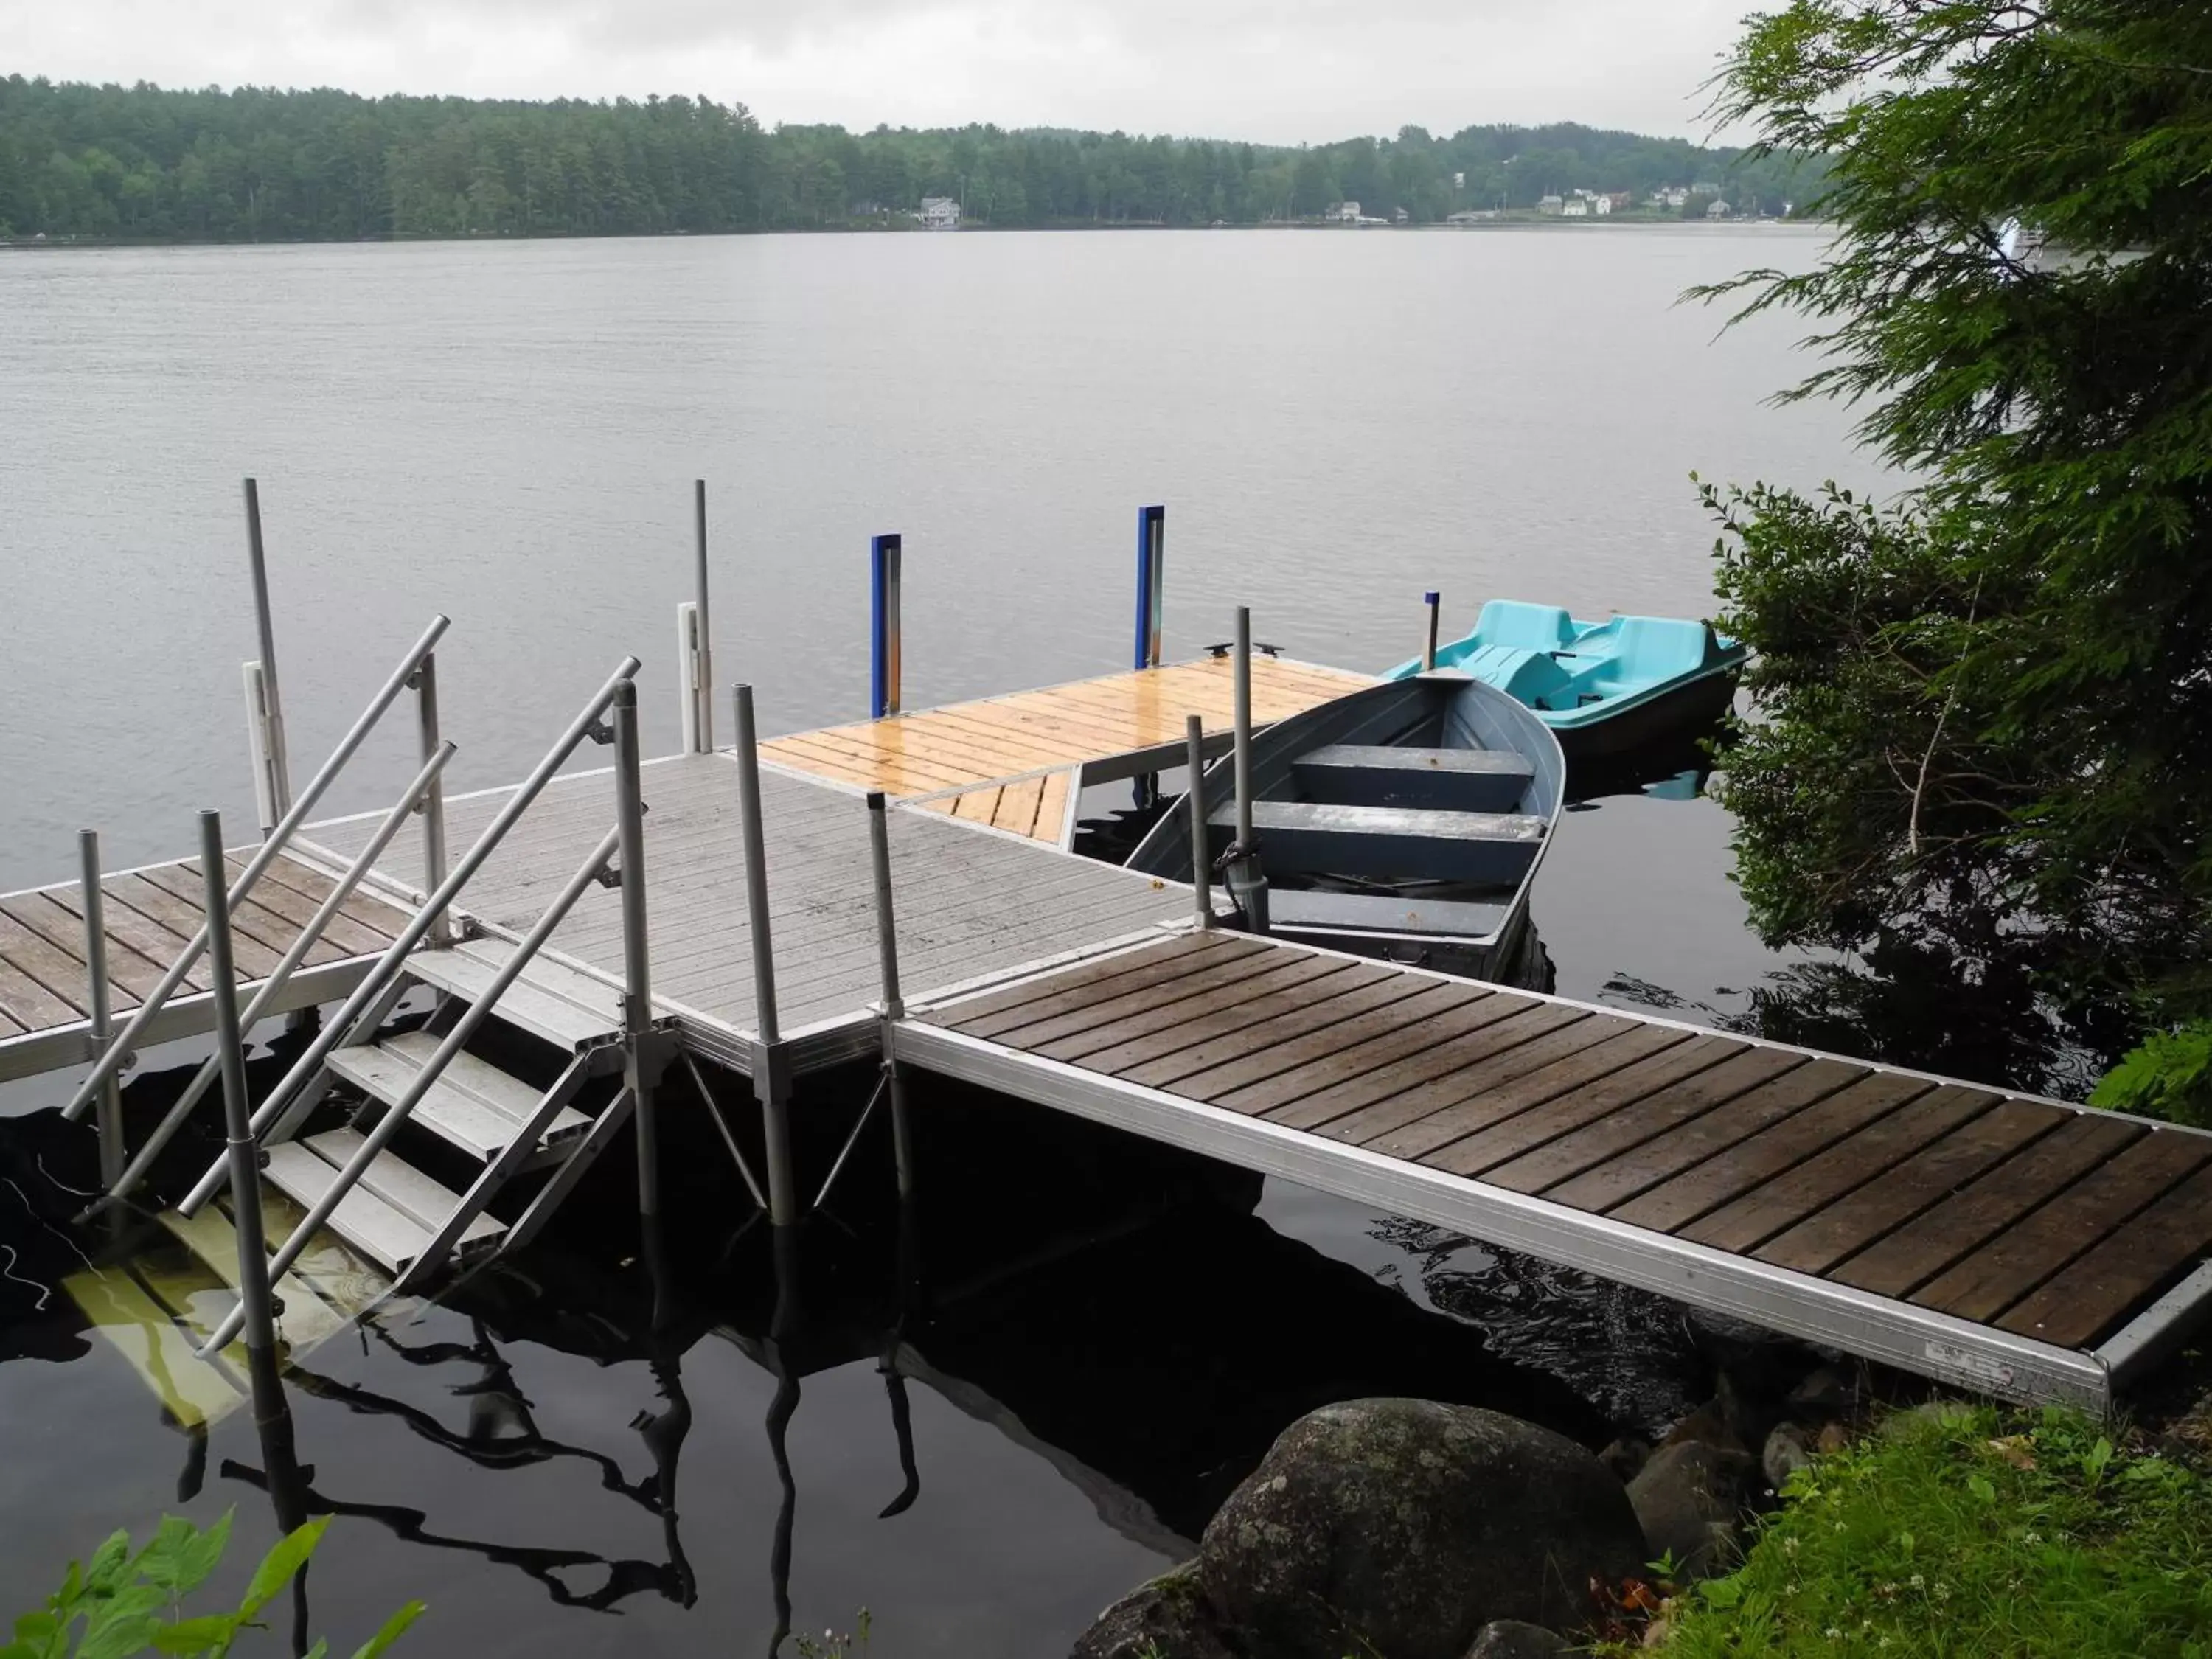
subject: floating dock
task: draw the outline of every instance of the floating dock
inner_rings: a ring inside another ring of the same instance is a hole
[[[860,1059],[882,1061],[903,1192],[912,1176],[899,1070],[921,1067],[1934,1377],[2008,1397],[2104,1406],[2212,1304],[2212,1135],[1239,933],[1190,886],[1074,857],[1066,849],[1084,786],[1167,770],[1227,743],[1237,672],[1249,672],[1252,720],[1279,719],[1366,683],[1365,677],[1264,658],[1158,664],[1157,611],[1139,598],[1139,666],[1124,674],[900,714],[879,548],[878,720],[755,742],[742,687],[734,745],[714,748],[702,601],[685,620],[688,754],[647,763],[636,752],[635,659],[626,660],[524,783],[449,799],[440,793],[432,626],[298,803],[270,785],[270,840],[233,854],[228,925],[252,1018],[349,998],[254,1114],[268,1174],[305,1212],[271,1270],[289,1271],[324,1226],[409,1291],[447,1265],[514,1249],[541,1228],[585,1169],[634,1124],[642,1212],[659,1212],[652,1102],[668,1066],[691,1067],[696,1090],[665,1091],[675,1108],[714,1116],[746,1186],[779,1225],[802,1216],[787,1134],[793,1078]],[[185,861],[102,878],[100,938],[87,931],[83,890],[60,885],[0,898],[0,1078],[75,1068],[100,1052],[95,954],[121,1013],[160,984],[203,912],[198,866]],[[382,814],[310,821],[315,795],[403,688],[415,691],[425,763],[410,793]],[[757,1179],[696,1072],[701,1060],[748,1074],[762,1103],[767,1182]],[[398,1161],[400,1128],[437,1134],[481,1171],[456,1193]],[[179,977],[152,1036],[210,1030],[207,973]],[[539,1046],[526,1082],[470,1050],[479,1028]],[[363,1100],[352,1127],[295,1138],[331,1089]],[[388,1037],[384,1024],[411,988],[436,1000],[429,1027]],[[282,748],[273,695],[257,705],[260,773]],[[509,1181],[546,1178],[509,1219],[488,1208]],[[562,773],[583,741],[613,744],[611,769]],[[196,1212],[221,1183],[213,1169],[182,1208]],[[203,1333],[219,1351],[237,1318]]]
[[[1213,753],[1219,753],[1231,736],[1233,664],[1224,655],[769,739],[760,747],[763,760],[1063,848],[1071,845],[1081,788],[1182,766],[1187,717],[1200,716]],[[1372,683],[1372,677],[1262,655],[1251,663],[1251,719],[1270,724]]]

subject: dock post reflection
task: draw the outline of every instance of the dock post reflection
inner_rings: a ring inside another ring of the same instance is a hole
[[[680,1537],[677,1483],[678,1456],[693,1422],[693,1411],[681,1378],[681,1351],[666,1335],[671,1293],[665,1245],[659,1215],[644,1218],[643,1255],[651,1288],[651,1322],[647,1345],[648,1370],[667,1405],[659,1413],[640,1412],[633,1422],[653,1462],[653,1495],[659,1511],[672,1579],[663,1593],[682,1607],[692,1607],[697,1598],[696,1577],[684,1553]]]
[[[773,1532],[770,1560],[771,1589],[775,1621],[769,1650],[769,1659],[775,1659],[791,1631],[792,1610],[790,1587],[797,1491],[787,1447],[787,1430],[799,1403],[800,1386],[787,1347],[802,1320],[799,1281],[800,1229],[794,1226],[775,1226],[771,1229],[776,1293],[765,1351],[777,1385],[766,1417],[767,1435],[781,1489],[781,1499]]]

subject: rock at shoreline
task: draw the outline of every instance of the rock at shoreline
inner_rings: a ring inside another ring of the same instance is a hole
[[[1754,1465],[1748,1454],[1696,1441],[1682,1441],[1661,1448],[1629,1485],[1626,1492],[1652,1556],[1670,1556],[1680,1581],[1688,1582],[1725,1570],[1730,1564],[1736,1526],[1744,1510]]]
[[[1814,1459],[1813,1445],[1805,1430],[1795,1423],[1784,1422],[1777,1425],[1766,1438],[1762,1455],[1762,1469],[1770,1488],[1778,1494],[1783,1492],[1791,1474],[1811,1464]]]
[[[1652,1449],[1649,1443],[1636,1436],[1629,1435],[1615,1438],[1596,1454],[1598,1458],[1624,1485],[1638,1474],[1651,1454]]]
[[[1108,1608],[1075,1644],[1070,1659],[1147,1659],[1155,1653],[1170,1659],[1232,1659],[1232,1654],[1206,1612],[1195,1561],[1185,1563],[1144,1584]]]
[[[1551,1631],[1523,1620],[1496,1620],[1482,1628],[1465,1659],[1561,1659],[1572,1651],[1568,1642]]]
[[[1395,1659],[1463,1659],[1477,1633],[1493,1620],[1523,1620],[1554,1628],[1577,1628],[1589,1618],[1590,1579],[1619,1580],[1641,1569],[1644,1536],[1620,1485],[1589,1452],[1555,1432],[1479,1408],[1382,1398],[1327,1406],[1292,1424],[1206,1528],[1197,1567],[1207,1604],[1243,1648],[1271,1659],[1340,1659],[1346,1651],[1375,1651]]]

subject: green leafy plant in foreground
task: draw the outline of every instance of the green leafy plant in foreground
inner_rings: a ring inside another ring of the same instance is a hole
[[[1705,1583],[1674,1605],[1665,1651],[1674,1659],[1719,1659],[1719,1656],[1956,1656],[1958,1659],[2045,1656],[2062,1659],[2209,1659],[2212,1648],[2212,1480],[2167,1457],[2124,1449],[2099,1424],[2074,1413],[2009,1413],[1960,1407],[1941,1416],[1895,1418],[1885,1431],[1791,1477],[1787,1505],[1762,1525],[1737,1573]]]
[[[259,1564],[234,1611],[185,1616],[179,1604],[216,1570],[229,1541],[231,1515],[204,1530],[179,1517],[164,1517],[152,1538],[134,1553],[127,1533],[118,1530],[84,1563],[72,1562],[63,1583],[41,1608],[18,1617],[0,1659],[122,1659],[148,1652],[185,1656],[228,1655],[243,1631],[262,1628],[257,1617],[307,1564],[331,1522],[327,1516],[308,1522],[277,1541]],[[373,1659],[387,1650],[424,1610],[421,1601],[410,1601],[396,1612],[368,1641],[356,1650],[352,1659]],[[307,1659],[325,1659],[329,1644],[319,1640]]]

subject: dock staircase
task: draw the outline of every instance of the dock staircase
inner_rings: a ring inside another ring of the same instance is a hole
[[[219,824],[203,815],[208,922],[104,1051],[64,1111],[72,1119],[100,1097],[102,1133],[121,1127],[112,1094],[135,1041],[204,952],[217,982],[232,977],[228,914],[289,840],[317,797],[403,686],[418,688],[422,769],[342,873],[332,864],[331,894],[227,1026],[219,1016],[216,1048],[93,1208],[130,1196],[195,1106],[223,1076],[243,1078],[243,1039],[347,898],[366,878],[392,885],[376,861],[409,820],[419,817],[426,875],[420,892],[392,894],[410,905],[411,919],[258,1105],[229,1095],[233,1143],[250,1131],[263,1177],[303,1211],[264,1265],[279,1285],[326,1231],[390,1276],[392,1291],[414,1291],[451,1267],[466,1267],[527,1243],[644,1103],[676,1049],[672,1022],[653,1017],[646,957],[643,815],[633,658],[626,659],[460,858],[447,867],[440,775],[453,746],[437,738],[430,644],[441,618],[225,891]],[[520,938],[505,937],[460,910],[455,900],[577,747],[587,739],[615,745],[616,821]],[[550,959],[542,948],[592,885],[619,890],[629,974],[621,986]],[[228,1155],[212,1164],[173,1212],[196,1227],[231,1182]],[[237,1297],[201,1343],[201,1354],[222,1352],[243,1323],[245,1297]],[[544,1177],[510,1219],[489,1210],[514,1181]],[[103,1171],[120,1162],[118,1147],[104,1147]],[[256,1268],[248,1260],[233,1268],[232,1284]]]
[[[328,1105],[352,1105],[348,1122],[271,1139],[265,1148],[264,1178],[309,1211],[324,1200],[380,1120],[417,1091],[406,1123],[415,1143],[431,1155],[410,1162],[398,1145],[382,1146],[366,1161],[357,1183],[342,1192],[325,1224],[350,1247],[411,1285],[450,1261],[461,1267],[525,1244],[604,1151],[627,1116],[629,1103],[619,1089],[591,1086],[623,1070],[622,994],[599,980],[540,958],[497,998],[478,1044],[503,1050],[495,1059],[462,1048],[439,1067],[440,1039],[514,956],[513,945],[483,937],[410,956],[394,981],[393,1008],[418,988],[432,995],[428,1018],[385,1036],[374,1029],[328,1054],[323,1079],[307,1086],[292,1123],[329,1117]],[[514,1180],[540,1172],[548,1177],[513,1223],[494,1218],[487,1206]],[[462,1171],[466,1184],[457,1192],[421,1164]]]

